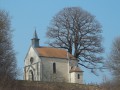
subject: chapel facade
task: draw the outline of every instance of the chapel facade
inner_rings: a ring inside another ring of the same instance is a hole
[[[31,38],[32,43],[26,55],[24,62],[24,80],[36,81],[40,81],[55,82],[59,82],[76,83],[83,84],[83,72],[78,65],[78,60],[72,55],[65,50],[63,49],[58,48],[46,47],[39,46],[39,39],[35,30],[32,40]]]

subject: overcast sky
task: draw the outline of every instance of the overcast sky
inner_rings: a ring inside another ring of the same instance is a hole
[[[53,16],[54,16],[61,10],[66,7],[80,7],[89,12],[93,15],[97,17],[95,18],[101,23],[103,31],[102,36],[103,34],[103,46],[105,47],[105,51],[104,56],[107,57],[111,48],[112,43],[114,40],[114,38],[120,36],[120,10],[119,12],[120,6],[120,0],[0,0],[0,9],[3,9],[9,12],[10,16],[12,17],[11,22],[11,26],[13,30],[14,28],[13,37],[14,48],[17,53],[17,55],[18,67],[22,70],[23,70],[24,64],[24,59],[29,47],[31,43],[31,39],[33,35],[35,28],[36,27],[37,32],[40,39],[40,45],[42,46],[46,46],[45,42],[47,41],[45,34],[46,34],[47,28],[48,27]],[[90,73],[89,71],[85,70],[84,73],[84,82],[87,83],[92,83],[90,82],[98,83],[102,82],[104,75],[107,77],[111,76],[108,74],[110,73],[100,72],[98,77]]]

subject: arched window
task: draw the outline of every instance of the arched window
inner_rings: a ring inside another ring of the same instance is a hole
[[[32,64],[34,60],[32,56],[30,59],[30,64]]]
[[[53,63],[53,73],[56,73],[56,63]]]
[[[78,79],[80,79],[80,74],[78,74]]]
[[[35,80],[34,79],[33,71],[31,69],[29,72],[29,80],[31,81]]]

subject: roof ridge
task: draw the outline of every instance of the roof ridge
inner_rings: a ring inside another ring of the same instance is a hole
[[[41,46],[36,48],[50,48],[57,49],[64,50],[68,52],[67,50],[63,48],[53,47]]]
[[[63,58],[67,58],[67,52],[69,55],[70,60],[71,59],[75,59],[76,61],[76,58],[71,54],[64,49],[55,48],[51,47],[43,47],[39,48],[36,48],[36,49],[40,56],[49,57]]]

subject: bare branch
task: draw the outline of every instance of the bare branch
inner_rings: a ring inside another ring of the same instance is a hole
[[[7,82],[12,81],[10,80],[14,80],[18,77],[17,76],[16,61],[15,52],[13,48],[12,42],[11,40],[12,36],[11,32],[12,32],[10,25],[10,18],[7,12],[6,12],[2,10],[0,10],[0,87],[3,86],[1,87],[5,87],[7,86]]]
[[[66,49],[78,59],[80,60],[80,63],[84,62],[84,64],[79,64],[85,67],[90,69],[97,68],[97,69],[103,65],[103,57],[99,54],[101,54],[105,51],[104,50],[101,44],[102,38],[101,32],[102,32],[101,26],[99,22],[95,19],[95,17],[88,12],[78,7],[71,7],[69,8],[65,8],[59,12],[58,13],[56,16],[54,16],[50,26],[49,27],[47,32],[47,36],[49,39],[50,40],[49,45],[53,47],[59,47],[64,48]],[[90,64],[88,67],[88,63]]]

